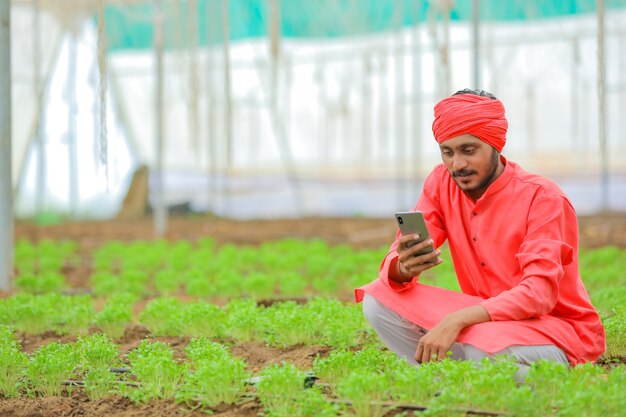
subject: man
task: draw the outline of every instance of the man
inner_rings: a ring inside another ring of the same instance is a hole
[[[414,245],[417,235],[401,236],[400,232],[381,265],[378,279],[355,291],[356,301],[363,301],[364,314],[385,344],[399,356],[413,363],[441,360],[450,352],[453,359],[478,359],[506,354],[520,364],[519,380],[531,363],[541,359],[573,364],[596,360],[606,347],[604,329],[580,278],[578,264],[578,230],[575,210],[563,192],[550,180],[527,172],[500,154],[505,144],[508,125],[503,104],[490,93],[465,89],[437,103],[434,110],[433,134],[439,144],[443,164],[438,164],[426,179],[415,210],[423,212],[431,239]],[[419,283],[419,274],[442,263],[438,248],[429,254],[413,256],[429,246],[439,247],[447,240],[462,293],[437,288]]]

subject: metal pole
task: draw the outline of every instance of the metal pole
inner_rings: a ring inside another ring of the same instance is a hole
[[[189,108],[189,123],[192,148],[196,156],[197,163],[200,164],[201,156],[199,140],[199,126],[200,122],[199,109],[199,88],[198,51],[198,44],[199,40],[198,35],[199,31],[198,16],[198,4],[197,0],[190,0],[188,4],[189,40],[189,49],[188,54],[190,63],[189,76],[189,97],[190,101]]]
[[[0,290],[9,290],[13,273],[13,207],[11,154],[12,156],[11,137],[11,71],[10,0],[0,0]]]
[[[473,80],[474,88],[481,89],[480,58],[480,0],[472,0],[472,42],[473,46],[472,50],[473,68]]]
[[[280,40],[280,12],[278,0],[269,0],[268,4],[269,14],[268,28],[269,42],[270,68],[270,110],[273,127],[278,144],[279,153],[285,168],[286,174],[289,182],[294,192],[295,204],[297,215],[301,215],[304,208],[303,198],[301,192],[296,167],[292,155],[284,121],[282,113],[279,107],[279,72]]]
[[[364,59],[363,77],[361,87],[362,102],[361,113],[361,159],[360,164],[361,176],[364,177],[367,173],[366,169],[370,169],[372,149],[371,144],[371,136],[372,123],[371,119],[372,115],[371,108],[371,89],[372,57],[371,53],[367,52]]]
[[[35,133],[36,136],[35,141],[37,162],[36,189],[36,199],[35,214],[40,215],[43,211],[43,207],[45,199],[46,181],[46,159],[45,140],[44,136],[45,132],[45,110],[43,106],[43,101],[44,93],[42,88],[41,65],[41,45],[40,34],[41,30],[40,15],[40,0],[33,0],[33,26],[34,30],[33,37],[33,64],[34,75],[33,84],[36,102],[36,108],[38,112]]]
[[[619,114],[625,115],[626,113],[626,48],[626,34],[619,37],[618,52],[619,61],[618,72],[619,76],[618,80],[619,92]],[[626,137],[626,130],[623,124],[620,124],[622,130],[621,133],[621,137]],[[626,144],[622,141],[622,148],[623,150]]]
[[[226,154],[227,171],[230,171],[233,163],[233,146],[232,103],[230,58],[229,41],[230,34],[229,29],[229,0],[222,0],[222,7],[223,31],[223,41],[224,91],[226,101],[225,116],[225,124],[227,145]]]
[[[604,211],[608,209],[608,188],[609,184],[608,167],[608,154],[606,132],[606,78],[605,45],[605,25],[604,0],[598,0],[597,5],[597,22],[598,26],[597,33],[598,55],[598,121],[600,148],[601,170],[601,209]]]
[[[413,166],[415,167],[414,178],[417,179],[421,177],[422,155],[421,149],[423,140],[422,133],[423,120],[422,119],[422,65],[421,30],[419,17],[419,8],[414,4],[415,12],[415,19],[416,23],[413,33],[414,42],[413,59],[413,66],[412,77],[413,75],[414,102],[412,119],[413,123],[414,149]]]
[[[404,35],[402,29],[402,22],[398,18],[397,27],[397,35],[399,38],[399,54],[396,55],[395,64],[395,72],[396,81],[395,85],[396,123],[396,129],[395,129],[397,148],[396,152],[397,162],[396,160],[397,168],[397,207],[404,207],[406,199],[406,187],[407,183],[406,166],[406,147],[407,143],[405,139],[405,98],[404,56],[405,52],[404,43]]]
[[[207,211],[215,211],[217,194],[217,165],[216,124],[216,109],[215,90],[213,86],[214,82],[213,51],[212,53],[211,45],[218,37],[215,31],[219,15],[216,11],[214,6],[214,2],[206,2],[207,13],[206,20],[207,26],[207,67],[206,71],[207,81],[207,162],[208,169],[207,198]]]
[[[154,40],[156,71],[155,102],[156,161],[155,184],[154,215],[154,232],[156,237],[162,237],[166,230],[167,216],[164,199],[163,165],[164,131],[164,110],[163,112],[164,96],[163,51],[164,47],[163,30],[163,7],[162,0],[156,0],[154,4]]]
[[[578,166],[582,167],[584,161],[578,156],[582,154],[582,147],[580,141],[581,134],[580,125],[580,96],[579,92],[580,78],[580,69],[581,59],[579,49],[578,38],[575,36],[572,40],[572,55],[571,76],[571,113],[570,117],[571,123],[571,136],[574,149],[578,149],[577,159],[581,159]]]
[[[231,77],[229,41],[230,36],[229,17],[229,0],[222,0],[223,60],[224,72],[223,76],[225,101],[225,118],[224,122],[225,126],[226,144],[226,159],[225,182],[225,198],[224,196],[225,206],[224,208],[227,213],[230,207],[230,176],[234,160],[233,155],[233,135],[232,104]]]
[[[447,5],[444,11],[443,28],[443,45],[441,48],[442,67],[444,71],[443,86],[443,90],[441,93],[440,97],[445,97],[451,94],[451,76],[450,49],[451,45],[450,38],[450,9]]]
[[[77,119],[76,114],[77,110],[76,83],[77,53],[77,39],[75,34],[70,32],[70,37],[68,45],[68,64],[67,87],[68,118],[67,141],[68,150],[69,188],[70,215],[72,219],[76,219],[79,196],[78,182],[77,139]]]

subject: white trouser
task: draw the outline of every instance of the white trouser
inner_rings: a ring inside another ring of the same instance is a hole
[[[387,347],[399,357],[404,358],[411,364],[417,364],[414,357],[420,338],[425,334],[427,330],[409,321],[381,303],[372,296],[366,293],[362,302],[364,315]],[[521,382],[533,362],[542,359],[568,364],[567,357],[561,349],[554,345],[547,345],[525,346],[520,345],[510,346],[498,352],[490,354],[468,344],[460,343],[454,343],[451,349],[451,358],[457,360],[479,360],[486,357],[492,358],[498,355],[505,355],[516,360],[520,369],[516,376],[517,380]]]

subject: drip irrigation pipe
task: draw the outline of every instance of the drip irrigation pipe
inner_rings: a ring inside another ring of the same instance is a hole
[[[375,406],[382,406],[393,410],[416,411],[426,411],[428,407],[416,404],[408,403],[396,403],[392,401],[370,401],[369,404]],[[498,416],[507,417],[506,413],[484,410],[464,408],[455,408],[449,408],[449,411],[464,413],[466,415],[473,415],[490,416],[494,417]],[[303,383],[305,388],[310,388],[315,385],[323,385],[315,383],[319,378],[310,372],[305,375]],[[259,376],[254,376],[243,381],[248,385],[255,386],[265,377]],[[82,381],[74,380],[67,380],[62,383],[65,386],[75,386],[82,387],[86,384]],[[327,399],[326,401],[336,404],[352,405],[355,403],[349,400]],[[130,373],[130,368],[118,367],[120,368],[110,368],[110,371],[116,373]],[[131,382],[119,381],[118,383],[133,387],[140,387],[142,384]],[[258,398],[258,394],[254,393],[245,393],[241,398],[253,399]]]

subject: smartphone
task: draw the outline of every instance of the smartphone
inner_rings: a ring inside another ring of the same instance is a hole
[[[412,212],[396,212],[395,215],[399,228],[401,231],[402,235],[413,234],[419,234],[420,238],[417,240],[408,244],[409,247],[421,242],[430,238],[428,230],[426,226],[422,212],[418,211]],[[414,255],[416,256],[424,255],[431,252],[434,250],[433,246],[430,246]]]

